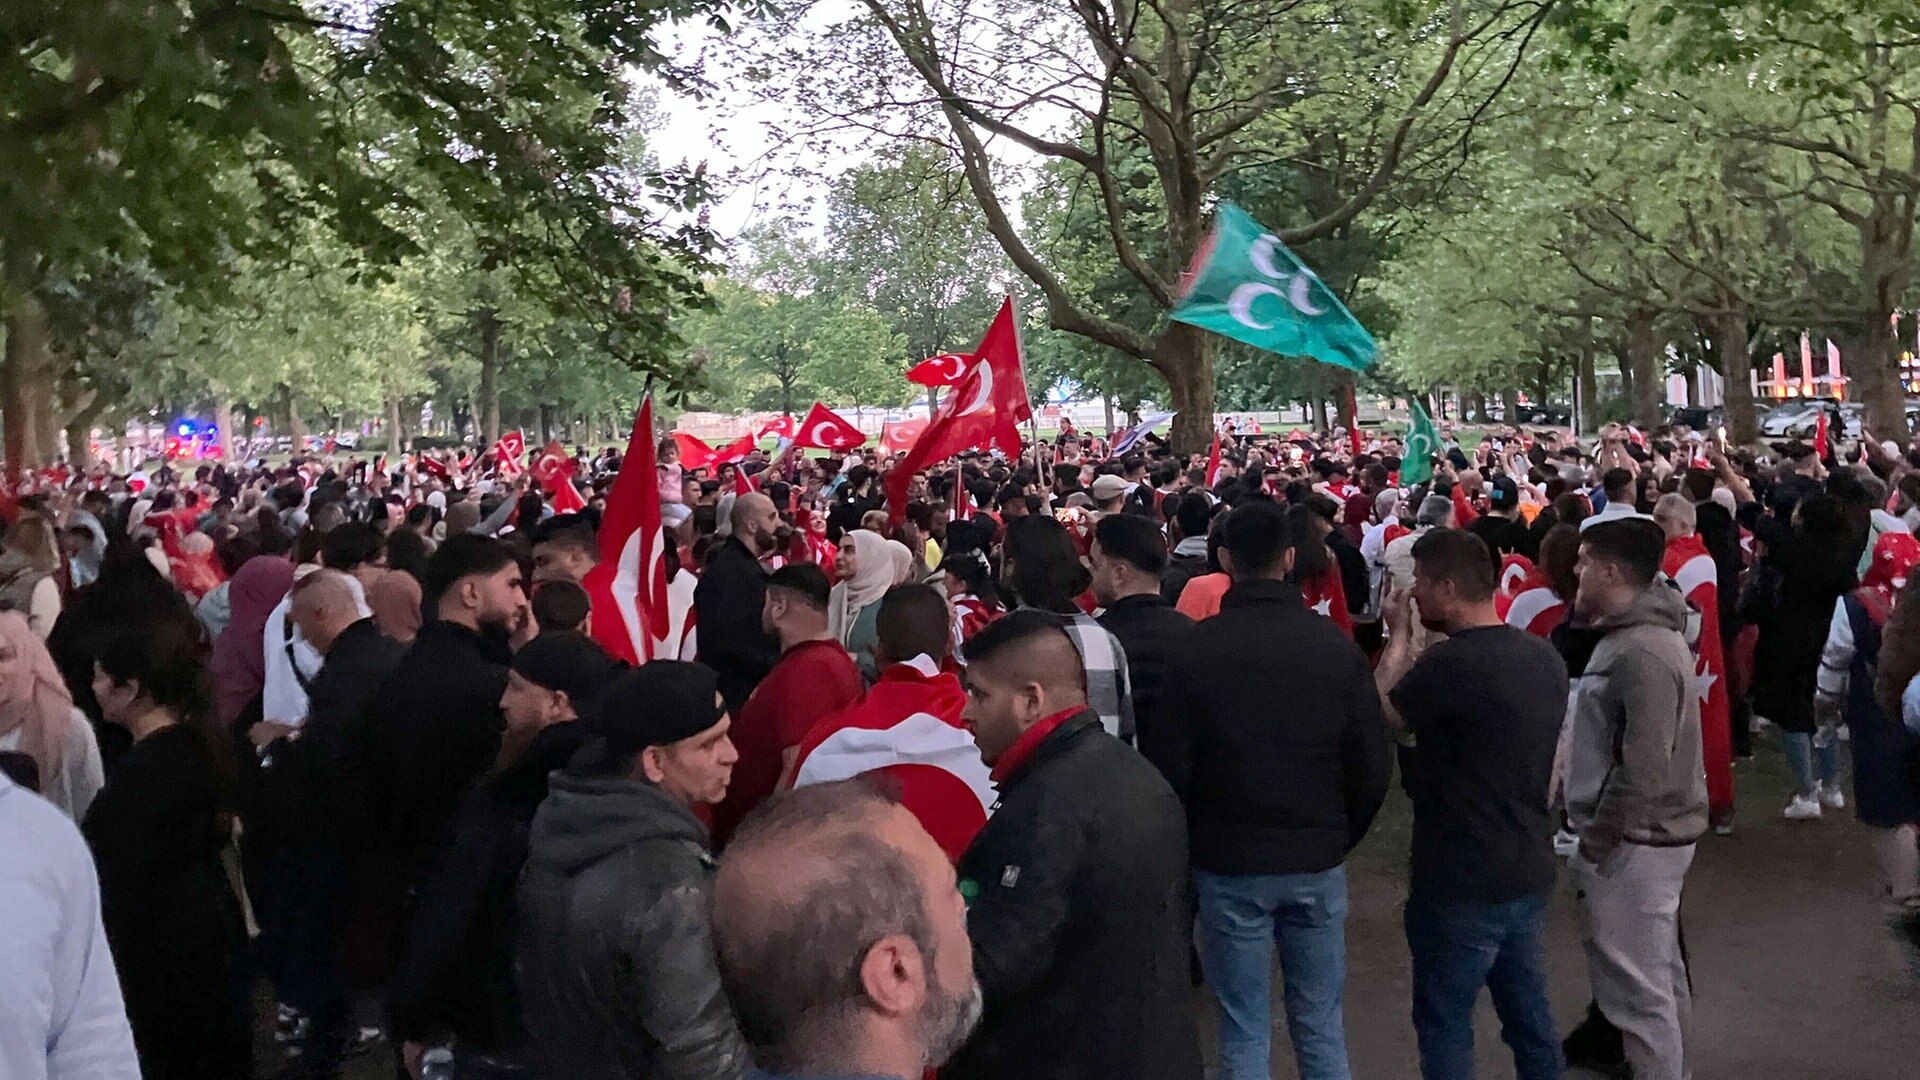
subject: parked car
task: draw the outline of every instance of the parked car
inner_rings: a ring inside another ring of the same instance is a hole
[[[1785,403],[1776,407],[1764,415],[1760,422],[1760,434],[1770,438],[1798,438],[1803,428],[1811,432],[1818,402],[1802,400]]]

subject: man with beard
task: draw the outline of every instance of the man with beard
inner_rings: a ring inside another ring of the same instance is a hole
[[[499,704],[508,682],[511,637],[530,615],[519,565],[508,546],[492,538],[456,533],[437,549],[428,564],[424,585],[427,610],[433,614],[370,705],[367,732],[371,795],[369,802],[372,844],[360,872],[361,889],[376,910],[362,912],[368,933],[358,975],[371,982],[384,981],[394,961],[395,929],[405,920],[406,895],[429,868],[455,806],[466,786],[497,760],[505,727]]]
[[[949,1080],[1000,1078],[1130,1077],[1136,1080],[1196,1080],[1202,1073],[1192,1009],[1186,821],[1176,794],[1150,763],[1106,731],[1088,702],[1086,670],[1060,615],[1021,609],[985,628],[969,644],[967,722],[1001,797],[998,807],[958,864],[975,968],[986,1001],[982,1025],[943,1074]]]
[[[775,798],[749,819],[727,854],[714,885],[713,930],[723,983],[762,1071],[748,1074],[756,1080],[804,1076],[814,1080],[917,1080],[946,1061],[980,1020],[981,998],[967,935],[966,905],[950,861],[913,815],[870,783],[857,779],[800,788]]]
[[[762,560],[786,548],[792,532],[769,497],[757,491],[739,496],[733,504],[729,520],[731,536],[711,552],[694,595],[700,661],[713,669],[730,712],[737,712],[760,681],[770,672],[780,655],[779,642],[762,628],[767,572]]]

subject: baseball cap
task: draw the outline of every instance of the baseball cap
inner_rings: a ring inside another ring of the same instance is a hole
[[[1096,502],[1105,502],[1122,495],[1131,489],[1132,485],[1122,477],[1110,474],[1104,474],[1094,478],[1089,489]]]
[[[560,631],[541,635],[524,645],[512,658],[511,669],[532,683],[547,689],[566,693],[578,709],[582,709],[603,691],[623,667],[593,641],[576,632]]]
[[[1504,509],[1516,506],[1519,499],[1518,485],[1511,477],[1502,475],[1494,478],[1486,485],[1490,506]]]
[[[619,672],[600,693],[588,723],[591,740],[570,765],[570,770],[591,773],[613,769],[648,747],[671,745],[707,730],[719,722],[725,707],[717,701],[717,674],[702,663],[667,660],[657,660]]]

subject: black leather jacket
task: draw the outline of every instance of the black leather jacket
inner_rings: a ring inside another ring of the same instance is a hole
[[[555,772],[549,794],[534,818],[526,867],[521,877],[517,983],[524,1022],[534,1037],[538,1075],[576,1080],[738,1080],[750,1061],[720,983],[707,919],[707,890],[711,867],[704,828],[686,807],[650,784],[614,777],[582,777]]]

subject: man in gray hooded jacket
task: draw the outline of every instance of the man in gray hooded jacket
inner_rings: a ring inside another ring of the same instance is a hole
[[[1650,520],[1627,519],[1598,524],[1581,535],[1576,617],[1601,637],[1571,696],[1570,743],[1565,785],[1568,820],[1580,843],[1574,862],[1591,987],[1599,1012],[1622,1033],[1625,1055],[1637,1080],[1683,1080],[1689,1075],[1682,1043],[1690,1012],[1689,984],[1679,942],[1678,916],[1683,882],[1708,819],[1695,662],[1684,635],[1689,611],[1679,591],[1659,578],[1665,536]]]
[[[722,989],[708,924],[707,891],[714,864],[707,851],[705,828],[690,810],[695,803],[715,804],[724,796],[737,755],[727,735],[729,723],[712,670],[700,664],[658,660],[618,675],[602,694],[590,723],[590,740],[564,771],[555,774],[532,824],[529,855],[521,880],[517,985],[526,1028],[534,1037],[538,1075],[581,1080],[739,1080],[750,1062]]]

